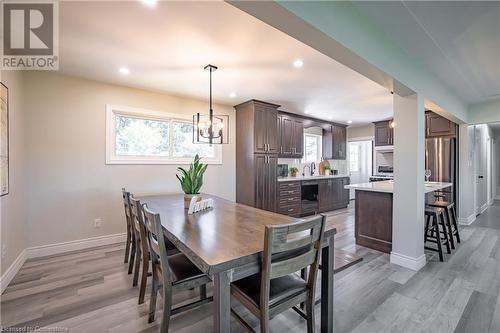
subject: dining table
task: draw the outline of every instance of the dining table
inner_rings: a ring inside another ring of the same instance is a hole
[[[159,214],[165,236],[204,273],[210,276],[214,283],[213,294],[213,332],[230,332],[231,313],[230,308],[230,284],[235,281],[257,273],[261,270],[261,257],[264,247],[265,225],[276,225],[294,223],[300,219],[259,209],[220,198],[212,195],[202,194],[203,199],[213,198],[213,207],[193,214],[188,214],[188,210],[184,206],[184,194],[163,194],[161,195],[149,195],[139,197],[141,203],[145,203],[149,209]],[[326,223],[322,245],[321,260],[320,309],[321,313],[320,327],[322,333],[333,332],[334,314],[333,306],[334,298],[334,237],[336,230],[333,223]]]

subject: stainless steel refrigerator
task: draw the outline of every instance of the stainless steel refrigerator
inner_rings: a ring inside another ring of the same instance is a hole
[[[457,159],[456,161],[457,151],[456,138],[431,138],[426,139],[425,160],[425,168],[431,170],[430,181],[443,182],[449,182],[454,184],[453,187],[444,189],[443,191],[437,194],[437,198],[442,194],[442,199],[456,203],[456,192]],[[430,201],[435,199],[436,195],[435,193],[431,193],[426,199]]]

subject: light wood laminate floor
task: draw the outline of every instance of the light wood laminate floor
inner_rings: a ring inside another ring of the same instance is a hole
[[[328,218],[336,221],[338,228],[335,247],[354,253],[365,258],[362,262],[336,275],[335,288],[335,332],[500,332],[500,202],[496,201],[473,225],[461,228],[462,242],[451,256],[446,254],[444,263],[440,263],[434,254],[429,253],[427,257],[428,263],[421,271],[415,272],[390,264],[388,255],[356,246],[354,242],[353,209],[332,212]],[[27,261],[1,297],[1,327],[48,327],[53,331],[74,332],[157,332],[162,308],[158,310],[156,323],[147,324],[148,300],[142,305],[137,305],[138,288],[131,288],[132,277],[126,273],[126,266],[123,262],[124,246],[120,244]],[[212,327],[211,304],[172,317],[170,332],[210,332]],[[292,311],[287,311],[271,321],[271,332],[305,332],[307,323]],[[197,291],[175,295],[174,302],[182,302],[197,296]],[[238,312],[257,327],[259,322],[240,306]],[[233,319],[231,330],[235,332],[244,332],[243,328]],[[317,322],[319,326],[319,306],[317,306]]]

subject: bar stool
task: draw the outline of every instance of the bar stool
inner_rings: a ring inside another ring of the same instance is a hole
[[[445,244],[448,253],[451,253],[450,247],[450,243],[448,238],[448,234],[446,230],[446,223],[444,219],[444,209],[435,207],[428,207],[428,205],[425,209],[425,215],[426,219],[424,235],[424,244],[428,242],[437,244],[437,248],[435,248],[424,246],[425,249],[433,251],[438,252],[440,261],[442,262],[444,261],[442,248]],[[441,225],[443,227],[441,231],[439,227]]]
[[[455,235],[457,243],[460,243],[459,229],[458,229],[456,213],[454,202],[450,202],[442,200],[438,200],[433,203],[427,205],[433,207],[441,208],[445,209],[445,214],[447,221],[449,225],[449,237],[451,241],[451,245],[452,249],[455,249],[453,237]]]

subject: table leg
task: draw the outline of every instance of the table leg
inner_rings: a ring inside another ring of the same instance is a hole
[[[332,236],[329,240],[329,245],[322,249],[321,288],[321,333],[332,333],[334,330],[333,323],[334,311],[333,307],[334,303],[334,237]]]
[[[224,271],[218,273],[214,275],[214,294],[213,292],[214,300],[214,333],[225,333],[230,332],[230,278],[229,271]]]

